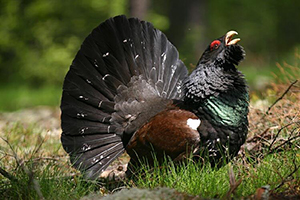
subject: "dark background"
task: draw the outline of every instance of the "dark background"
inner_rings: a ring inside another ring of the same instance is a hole
[[[0,0],[0,94],[0,110],[12,110],[35,105],[59,105],[60,96],[63,79],[72,61],[82,42],[92,29],[108,18],[121,14],[137,17],[152,22],[155,27],[163,31],[169,39],[178,49],[181,58],[190,69],[196,64],[204,49],[212,40],[221,36],[230,30],[236,30],[247,53],[246,60],[241,64],[240,68],[245,74],[252,88],[259,89],[262,81],[268,82],[273,72],[279,71],[276,63],[288,63],[294,67],[299,60],[300,34],[300,1],[295,0],[275,1],[269,1],[253,0],[249,1],[229,0],[164,0],[84,0]]]

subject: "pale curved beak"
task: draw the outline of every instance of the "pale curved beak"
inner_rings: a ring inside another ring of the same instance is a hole
[[[237,42],[238,42],[242,39],[238,38],[232,39],[233,35],[234,36],[239,34],[235,31],[230,31],[226,33],[225,38],[225,45],[227,46],[237,44]]]

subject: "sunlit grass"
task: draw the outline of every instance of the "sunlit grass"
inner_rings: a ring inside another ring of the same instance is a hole
[[[58,136],[51,136],[51,133],[45,135],[45,132],[35,126],[25,126],[19,123],[12,123],[5,129],[1,135],[1,162],[0,167],[4,169],[14,178],[9,180],[7,177],[0,176],[0,195],[1,199],[38,199],[42,197],[46,199],[78,199],[86,195],[91,194],[96,192],[99,196],[110,193],[105,182],[90,181],[84,180],[78,172],[71,168],[67,158],[58,140],[53,143],[54,139]],[[164,187],[173,188],[177,191],[191,195],[196,195],[207,198],[226,198],[230,189],[229,172],[232,168],[235,181],[241,180],[241,183],[234,192],[228,195],[235,198],[248,197],[253,195],[258,188],[266,185],[270,185],[270,189],[278,192],[282,192],[297,184],[295,181],[300,179],[300,169],[293,173],[296,167],[300,165],[300,150],[294,144],[288,148],[289,150],[276,152],[269,155],[265,152],[265,158],[258,160],[251,157],[247,152],[244,156],[240,156],[229,164],[217,169],[212,167],[206,163],[196,162],[189,160],[183,164],[176,165],[169,161],[161,165],[155,164],[154,168],[143,164],[132,176],[129,180],[124,180],[123,184],[127,187],[133,187],[153,189],[159,187]],[[119,187],[116,182],[115,187]],[[277,189],[280,184],[282,185]]]
[[[225,198],[230,188],[229,176],[229,172],[232,167],[236,180],[241,180],[241,184],[237,188],[234,194],[229,195],[233,197],[238,198],[250,196],[255,193],[257,189],[263,186],[270,185],[270,189],[275,189],[296,167],[300,165],[300,150],[295,151],[287,151],[268,155],[265,159],[260,162],[256,160],[251,160],[249,155],[244,157],[244,160],[248,160],[246,163],[240,158],[218,169],[212,167],[208,164],[203,165],[192,161],[179,165],[175,165],[171,162],[166,162],[162,165],[151,168],[146,165],[142,165],[139,169],[133,176],[133,186],[141,188],[149,188],[166,187],[173,188],[180,192],[187,193],[191,195],[196,195],[207,198]],[[297,180],[300,175],[300,169],[289,178],[291,180]],[[290,185],[284,184],[282,188],[277,191],[281,191],[285,189]]]
[[[81,176],[76,175],[76,171],[71,168],[65,153],[62,148],[58,136],[49,131],[43,130],[34,125],[24,125],[20,123],[10,123],[2,131],[0,135],[0,152],[1,160],[0,167],[9,173],[10,178],[6,177],[0,176],[0,199],[38,199],[42,196],[46,199],[77,199],[89,193],[94,191],[98,184],[93,184],[82,179]]]
[[[57,106],[59,105],[62,91],[62,87],[48,85],[40,87],[34,88],[32,86],[17,84],[10,84],[6,85],[0,85],[0,112],[7,111],[11,111],[40,105]]]

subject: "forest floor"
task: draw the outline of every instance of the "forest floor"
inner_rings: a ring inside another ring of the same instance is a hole
[[[187,170],[183,171],[172,165],[165,170],[151,170],[147,168],[133,180],[124,180],[124,174],[128,160],[128,156],[122,156],[102,174],[100,181],[90,182],[82,179],[79,172],[70,167],[67,155],[60,144],[60,108],[46,107],[37,107],[14,112],[0,113],[0,195],[1,199],[79,199],[83,197],[89,199],[116,193],[123,188],[151,188],[164,187],[176,189],[172,193],[176,192],[176,199],[200,199],[204,198],[247,199],[263,199],[260,193],[274,199],[300,199],[300,81],[291,81],[293,82],[271,84],[261,93],[251,93],[251,103],[249,117],[249,135],[237,158],[228,165],[216,171],[206,167],[185,166]],[[197,171],[185,178],[188,170]],[[207,179],[204,185],[198,179]],[[59,192],[55,192],[58,186],[60,188]],[[190,179],[197,176],[198,180]],[[100,195],[95,197],[85,195]],[[126,194],[121,193],[125,199]],[[178,179],[182,180],[179,185]]]

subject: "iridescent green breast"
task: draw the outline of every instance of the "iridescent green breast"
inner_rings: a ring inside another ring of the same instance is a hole
[[[203,107],[207,115],[208,113],[214,123],[219,124],[226,126],[229,126],[238,127],[247,120],[249,96],[247,92],[240,94],[233,95],[235,96],[226,95],[215,97],[216,96],[211,96],[204,101],[203,103]]]

